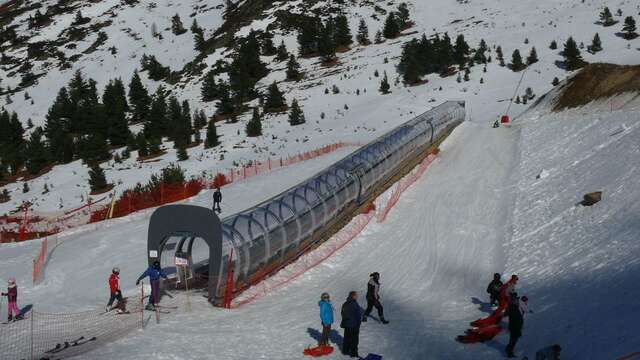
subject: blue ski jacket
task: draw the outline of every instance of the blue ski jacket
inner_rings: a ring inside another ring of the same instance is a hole
[[[140,276],[137,280],[138,282],[148,276],[152,282],[153,281],[159,280],[160,276],[166,279],[167,277],[162,270],[159,270],[151,266],[145,270]]]
[[[333,312],[333,308],[330,302],[322,300],[318,302],[318,304],[320,308],[320,318],[323,325],[331,325],[334,321]]]

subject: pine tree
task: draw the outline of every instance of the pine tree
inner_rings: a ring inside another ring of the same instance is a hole
[[[137,123],[145,121],[147,117],[151,103],[151,98],[149,95],[147,90],[143,84],[137,70],[136,69],[129,84],[129,91],[128,95],[132,113],[132,122]]]
[[[336,47],[343,47],[348,48],[353,42],[351,31],[349,26],[347,17],[343,14],[339,14],[335,19],[334,24],[334,29],[333,40]]]
[[[488,51],[488,47],[484,39],[481,39],[480,43],[477,50],[475,52],[473,60],[477,63],[480,64],[486,64],[487,62],[486,52]]]
[[[149,155],[158,155],[162,152],[161,145],[161,139],[157,137],[152,137],[150,138],[149,138],[147,143],[149,147],[147,147]]]
[[[218,93],[219,91],[218,101],[216,104],[217,109],[216,112],[219,115],[231,115],[237,111],[235,104],[231,96],[229,87],[226,82],[221,81],[218,85]]]
[[[203,30],[199,25],[195,17],[190,28],[191,32],[195,34],[195,33],[199,33],[203,32]]]
[[[169,131],[168,126],[166,95],[164,88],[161,85],[157,90],[152,100],[148,116],[144,124],[144,135],[150,138],[156,137],[160,138],[167,135]]]
[[[247,37],[243,39],[233,60],[229,67],[228,76],[229,74],[229,86],[233,91],[236,103],[239,105],[246,101],[254,98],[257,94],[255,90],[255,84],[261,79],[267,75],[269,71],[264,63],[260,60],[260,45],[257,38],[258,34],[252,30]]]
[[[403,76],[404,83],[410,85],[418,83],[421,79],[421,75],[428,72],[424,70],[422,61],[427,59],[422,59],[420,51],[422,50],[417,39],[413,39],[404,45],[400,62],[398,66],[398,70]],[[383,78],[379,89],[381,93],[386,94],[388,93],[390,87],[387,79]]]
[[[501,46],[498,46],[496,50],[496,56],[500,66],[504,67],[505,65],[504,57],[503,52]]]
[[[318,41],[320,33],[323,27],[320,18],[313,18],[312,20],[303,22],[301,25],[300,30],[298,34],[297,39],[299,47],[299,55],[303,57],[308,56],[315,55],[318,51]]]
[[[518,49],[517,49],[513,51],[510,67],[514,72],[517,72],[522,70],[527,67],[526,66],[523,62],[520,53]]]
[[[175,14],[172,18],[172,23],[171,28],[172,32],[176,35],[180,35],[185,33],[187,31],[184,27],[179,15]]]
[[[396,17],[396,13],[392,12],[390,12],[386,19],[383,30],[383,34],[385,38],[390,39],[396,38],[400,33],[399,23]]]
[[[585,65],[585,63],[581,56],[580,51],[575,40],[570,36],[564,45],[563,55],[566,68],[569,71],[577,70]]]
[[[206,43],[203,32],[197,32],[195,33],[194,34],[194,49],[197,51],[201,52],[205,50],[205,45]]]
[[[556,50],[558,47],[557,43],[554,39],[553,41],[551,41],[549,48],[552,50]]]
[[[261,48],[262,54],[262,55],[267,56],[272,56],[276,55],[277,51],[277,49],[274,44],[273,41],[272,37],[267,34],[267,36],[263,39]]]
[[[400,29],[401,30],[402,30],[408,27],[410,18],[410,14],[408,8],[407,3],[404,2],[399,4],[398,8],[397,17]]]
[[[299,105],[297,99],[294,99],[292,102],[291,109],[289,115],[289,121],[290,125],[294,126],[299,125],[305,123],[305,118],[304,114]]]
[[[389,94],[390,92],[390,85],[388,81],[388,77],[386,71],[385,71],[382,79],[380,84],[379,91],[383,94]]]
[[[215,70],[210,70],[205,76],[202,85],[201,90],[202,100],[205,102],[209,102],[214,100],[218,98],[219,94],[218,89],[215,78]]]
[[[89,182],[90,188],[92,192],[97,192],[102,190],[107,187],[107,183],[104,171],[97,162],[91,163],[89,174]]]
[[[121,79],[117,79],[109,81],[105,88],[102,99],[105,117],[109,125],[109,131],[108,136],[111,146],[120,146],[125,145],[129,134],[129,129],[126,114],[129,108],[127,102],[125,89]]]
[[[42,139],[44,132],[39,126],[31,134],[29,140],[26,145],[26,169],[31,174],[37,174],[49,164],[50,159],[48,150]]]
[[[9,114],[4,108],[0,114],[0,138],[0,163],[6,168],[10,168],[11,174],[17,174],[23,167],[25,159],[24,153],[25,143],[23,136],[24,134],[24,130],[20,121],[16,113]]]
[[[375,40],[375,44],[379,44],[384,42],[384,40],[383,36],[382,31],[378,30],[375,35],[374,42]]]
[[[300,66],[295,57],[292,53],[287,64],[286,75],[286,80],[291,81],[297,81],[301,79],[302,75],[300,71]]]
[[[591,45],[588,46],[588,51],[595,54],[596,53],[603,50],[601,40],[598,33],[596,33],[592,41]]]
[[[627,16],[624,21],[624,25],[622,30],[624,34],[624,38],[628,40],[634,39],[639,36],[636,32],[636,23],[633,17],[631,16]]]
[[[463,35],[461,34],[457,36],[453,52],[453,58],[456,64],[458,64],[461,69],[467,62],[467,56],[469,53],[469,47],[465,40]]]
[[[332,62],[336,57],[336,44],[334,38],[334,20],[330,18],[326,22],[321,28],[320,31],[318,41],[318,52],[323,62],[328,63]]]
[[[466,82],[470,80],[470,69],[468,68],[465,69],[464,77],[464,81]]]
[[[185,144],[182,144],[178,146],[177,151],[177,157],[178,161],[183,161],[188,160],[189,156]]]
[[[45,130],[45,134],[48,140],[50,153],[53,160],[63,163],[67,163],[73,160],[74,152],[73,140],[70,129],[70,119],[74,112],[74,107],[69,97],[66,87],[62,87],[59,92],[52,106],[50,107],[46,116]],[[7,128],[0,124],[0,128]],[[0,119],[3,117],[0,114]]]
[[[148,143],[143,132],[141,132],[136,135],[136,146],[138,150],[138,156],[141,157],[145,157],[149,155]]]
[[[280,62],[283,61],[287,60],[289,57],[289,53],[288,53],[286,45],[284,43],[282,40],[276,51],[276,60]]]
[[[219,142],[217,133],[215,123],[213,119],[211,119],[208,124],[207,126],[205,143],[204,144],[205,149],[214,147],[220,144],[219,143]]]
[[[246,129],[245,129],[247,137],[256,137],[262,135],[262,131],[261,116],[258,107],[253,108],[253,114],[251,119],[246,125]]]
[[[538,62],[539,61],[538,59],[537,52],[534,46],[533,48],[531,49],[528,57],[527,58],[527,65],[530,65]]]
[[[277,112],[286,109],[287,104],[283,94],[279,89],[275,80],[268,88],[266,98],[264,104],[264,108],[265,112]]]
[[[85,136],[80,140],[79,145],[79,157],[87,164],[95,162],[100,162],[108,160],[111,156],[106,139],[100,134],[91,134]]]
[[[356,38],[359,44],[365,46],[370,44],[371,43],[369,39],[369,30],[366,21],[362,18],[359,23],[358,32]]]
[[[608,7],[605,7],[599,15],[600,21],[604,26],[611,26],[613,25],[618,22],[614,20],[613,16]]]

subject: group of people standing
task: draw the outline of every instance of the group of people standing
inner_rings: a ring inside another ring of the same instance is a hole
[[[137,287],[143,279],[147,277],[150,279],[151,291],[148,302],[145,309],[150,310],[154,310],[160,299],[160,278],[168,278],[161,268],[159,261],[154,261],[152,265],[147,268],[138,278],[135,283]],[[119,313],[126,313],[126,301],[123,297],[120,287],[119,280],[120,269],[118,267],[114,267],[108,281],[110,292],[110,297],[105,311],[108,312],[114,309]],[[118,301],[113,305],[116,300]]]
[[[380,274],[377,272],[370,274],[366,293],[367,307],[364,312],[358,302],[358,291],[350,291],[346,300],[341,307],[341,320],[340,327],[344,329],[344,334],[342,348],[342,354],[359,359],[358,349],[360,328],[362,322],[366,322],[373,308],[376,308],[380,320],[384,325],[389,323],[384,316],[383,307],[380,301],[379,288],[380,290]],[[321,299],[319,303],[320,311],[320,318],[322,326],[322,333],[319,342],[319,346],[329,346],[329,337],[334,320],[333,311],[334,310],[330,300],[330,295],[326,292],[321,295]]]

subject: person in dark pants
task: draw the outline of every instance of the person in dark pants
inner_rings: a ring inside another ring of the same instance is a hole
[[[514,349],[518,340],[522,336],[523,318],[522,313],[519,307],[519,299],[516,293],[511,293],[511,300],[507,308],[506,313],[509,318],[509,322],[508,325],[510,333],[510,337],[509,342],[506,348],[507,357],[511,358],[515,358]]]
[[[119,274],[120,270],[116,267],[114,267],[108,281],[110,289],[110,297],[108,303],[106,307],[106,312],[113,310],[112,306],[115,300],[117,300],[116,305],[118,312],[125,312],[124,306],[124,302],[119,285]]]
[[[319,346],[329,346],[329,337],[332,325],[334,320],[333,313],[333,307],[331,303],[329,294],[325,292],[321,295],[321,299],[319,303],[320,311],[320,317],[323,329],[321,337],[319,342]]]
[[[341,327],[344,328],[344,333],[342,353],[345,355],[352,357],[359,358],[358,351],[359,333],[362,317],[362,310],[357,301],[358,295],[356,291],[351,291],[341,309],[341,317],[342,315]]]
[[[160,266],[160,262],[156,260],[153,265],[147,268],[144,273],[140,275],[136,282],[136,287],[140,282],[141,280],[148,276],[150,278],[151,288],[151,295],[148,304],[146,308],[149,310],[153,310],[158,303],[160,299],[159,292],[160,279],[161,277],[166,279],[167,277],[162,270]]]
[[[213,195],[213,211],[217,211],[219,214],[221,211],[221,209],[220,204],[222,200],[222,196],[219,186],[215,191]]]
[[[501,280],[501,276],[499,273],[495,273],[493,279],[488,286],[486,291],[489,295],[490,293],[490,301],[491,305],[496,306],[498,306],[500,295],[500,290],[503,284]]]
[[[367,318],[370,314],[373,308],[375,307],[378,313],[380,320],[384,325],[390,323],[385,319],[382,306],[379,300],[379,287],[380,285],[379,280],[380,276],[378,272],[373,272],[375,273],[370,274],[370,278],[367,287],[366,299],[367,301],[367,307],[364,313],[362,321],[366,323]]]

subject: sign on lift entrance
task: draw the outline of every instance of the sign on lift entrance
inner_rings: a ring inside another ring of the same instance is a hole
[[[175,265],[178,266],[187,266],[188,264],[188,259],[177,257],[175,257]]]

